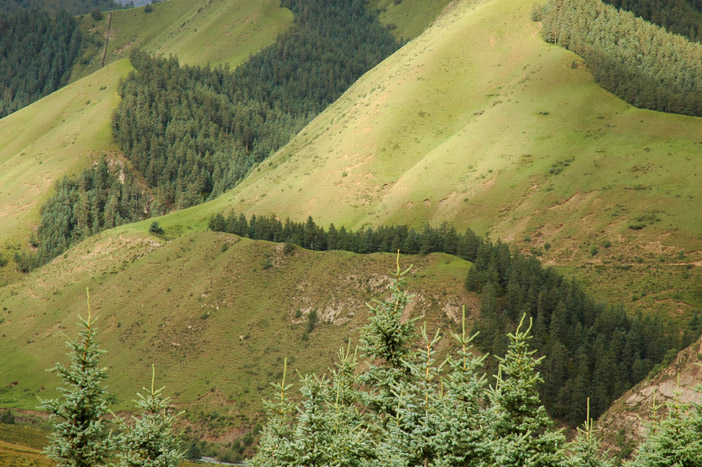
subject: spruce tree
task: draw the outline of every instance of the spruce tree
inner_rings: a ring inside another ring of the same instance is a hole
[[[286,385],[287,367],[287,358],[284,362],[282,382],[278,383],[271,383],[279,394],[278,400],[268,400],[264,401],[268,421],[263,430],[257,453],[251,460],[250,465],[254,467],[283,467],[296,465],[296,453],[294,447],[293,428],[295,405],[286,399],[286,394],[293,386],[289,384]]]
[[[654,417],[643,443],[640,445],[638,455],[634,461],[627,464],[628,467],[702,467],[702,407],[698,404],[688,404],[681,401],[677,390],[674,399],[666,404],[669,413],[666,418],[659,420],[657,416],[657,410],[661,407],[654,402],[652,408]]]
[[[525,316],[521,321],[515,332],[508,335],[510,341],[507,353],[503,358],[498,357],[499,367],[495,385],[490,391],[490,397],[495,419],[491,424],[492,438],[492,464],[507,467],[531,466],[535,467],[558,466],[562,464],[562,453],[560,449],[564,442],[563,432],[552,430],[552,423],[541,403],[537,386],[544,382],[536,368],[544,358],[533,357],[536,351],[529,348],[531,321],[528,329],[521,331]]]
[[[129,425],[120,420],[122,426],[125,430],[118,440],[122,451],[119,456],[120,460],[119,467],[176,467],[185,453],[179,448],[180,442],[178,434],[173,432],[173,428],[177,415],[169,413],[170,398],[161,396],[164,388],[155,389],[155,369],[152,364],[152,380],[150,389],[144,388],[145,394],[137,393],[138,398],[135,402],[138,409],[142,412],[140,416],[133,418],[133,424]]]
[[[89,291],[87,291],[88,320],[79,317],[80,332],[76,339],[67,342],[71,364],[67,367],[58,362],[52,370],[63,379],[65,387],[59,387],[62,397],[42,401],[42,408],[50,413],[50,420],[53,426],[49,439],[49,443],[44,452],[61,467],[87,467],[105,464],[113,446],[113,441],[106,429],[105,417],[108,412],[108,393],[103,383],[106,376],[106,369],[100,366],[100,358],[104,351],[100,349],[96,341],[96,331],[90,305]]]
[[[613,467],[614,465],[612,461],[604,457],[608,454],[601,454],[600,440],[596,437],[593,428],[593,421],[589,415],[589,397],[587,400],[587,417],[582,428],[578,427],[577,436],[568,446],[569,456],[568,454],[565,466],[570,467]]]
[[[374,413],[383,418],[385,414],[395,415],[396,404],[394,392],[399,383],[410,375],[407,360],[411,357],[412,351],[410,345],[415,336],[414,319],[402,320],[402,314],[410,298],[404,290],[405,276],[410,270],[401,271],[399,264],[399,253],[398,251],[397,269],[390,287],[391,297],[383,301],[377,300],[372,304],[368,304],[371,315],[367,324],[361,331],[360,339],[363,356],[368,359],[368,367],[359,380],[369,388],[365,402]]]
[[[458,359],[451,355],[447,361],[451,371],[442,384],[443,393],[437,415],[439,420],[435,437],[437,448],[437,458],[435,464],[443,466],[474,466],[487,465],[489,458],[489,432],[483,428],[491,425],[491,411],[486,410],[487,402],[486,393],[487,383],[484,371],[484,361],[487,355],[477,356],[472,353],[472,342],[477,335],[470,336],[466,335],[466,311],[464,306],[462,320],[462,332],[453,334],[461,349],[457,352]]]

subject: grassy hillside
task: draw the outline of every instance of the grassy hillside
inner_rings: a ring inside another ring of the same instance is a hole
[[[7,466],[21,467],[40,466],[51,466],[55,464],[39,452],[46,444],[46,431],[30,426],[0,423],[0,465]]]
[[[0,222],[4,227],[0,233],[0,254],[10,258],[15,250],[26,245],[32,228],[38,222],[40,206],[51,193],[53,182],[66,175],[79,173],[90,161],[106,153],[116,156],[117,146],[113,143],[110,125],[112,113],[118,104],[117,84],[131,69],[131,65],[118,57],[128,56],[128,51],[118,55],[107,54],[113,63],[88,75],[92,69],[84,69],[76,74],[87,76],[26,108],[0,121]],[[185,62],[202,63],[216,56],[218,63],[226,62],[235,65],[274,40],[280,30],[286,28],[292,17],[290,12],[277,7],[277,2],[192,2],[173,0],[155,6],[150,14],[134,9],[114,12],[113,33],[122,35],[111,41],[113,51],[129,40],[153,52],[181,54]],[[7,280],[8,271],[0,269],[0,285]],[[95,22],[91,15],[82,18],[83,23]],[[99,24],[107,26],[108,18],[106,14]]]
[[[90,287],[94,313],[99,314],[99,334],[109,371],[108,386],[118,397],[118,409],[129,409],[132,395],[148,381],[150,363],[155,363],[159,378],[178,403],[189,411],[188,417],[215,437],[235,428],[250,425],[259,414],[261,396],[267,394],[268,383],[280,376],[283,358],[289,356],[292,367],[304,372],[327,367],[346,338],[353,338],[367,317],[366,301],[383,294],[396,261],[391,253],[363,256],[340,252],[317,253],[299,249],[286,256],[281,245],[240,239],[232,235],[207,232],[189,233],[168,242],[145,233],[123,234],[111,231],[85,242],[22,281],[0,289],[0,407],[37,408],[37,396],[44,398],[54,395],[57,377],[42,370],[65,358],[65,336],[74,336],[77,329],[76,314],[86,314],[85,287]],[[462,284],[470,263],[452,257],[436,253],[425,257],[402,257],[402,265],[414,264],[408,290],[416,294],[411,315],[422,316],[433,326],[451,328],[460,315],[460,305],[471,301]],[[314,310],[319,317],[319,325],[308,333],[307,316]],[[217,415],[213,420],[206,416],[214,411]]]
[[[702,213],[696,206],[702,195],[698,165],[702,119],[635,109],[598,87],[578,56],[540,40],[537,24],[530,21],[532,0],[496,0],[484,2],[461,1],[424,34],[370,72],[285,147],[234,190],[211,204],[173,215],[173,223],[185,225],[230,206],[251,213],[270,213],[302,219],[312,214],[319,223],[352,226],[397,222],[418,225],[448,220],[543,254],[548,263],[564,266],[589,283],[596,295],[645,309],[677,314],[702,305],[699,295]]]
[[[397,39],[411,40],[420,35],[431,23],[450,3],[456,3],[449,0],[403,0],[399,1],[393,0],[369,0],[369,6],[379,11],[379,20],[391,30]]]
[[[106,58],[106,63],[128,57],[132,48],[140,48],[148,53],[166,55],[177,55],[181,63],[194,65],[221,64],[238,65],[251,54],[272,43],[278,35],[292,23],[293,15],[289,10],[279,7],[279,0],[265,0],[253,2],[244,0],[170,0],[153,6],[152,12],[146,13],[144,7],[122,10],[113,12]],[[84,31],[95,33],[104,39],[110,22],[109,15],[96,22],[92,16],[86,15],[81,20],[81,26]],[[76,69],[75,76],[84,76],[100,68],[104,49],[100,49],[90,60],[89,64],[84,64]]]
[[[116,147],[111,138],[110,115],[118,102],[117,87],[118,81],[132,69],[128,61],[119,61],[82,80],[76,82],[5,118],[0,120],[0,192],[0,222],[3,226],[0,236],[0,250],[10,242],[13,246],[28,239],[32,224],[39,219],[39,208],[48,195],[54,182],[65,175],[76,173],[87,165],[94,156],[115,151]]]

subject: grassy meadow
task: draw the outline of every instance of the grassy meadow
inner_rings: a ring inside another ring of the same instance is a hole
[[[120,79],[132,69],[128,61],[122,60],[114,63],[87,77],[71,84],[31,105],[0,120],[0,226],[0,252],[4,247],[28,240],[32,227],[38,223],[40,206],[50,194],[55,181],[66,175],[76,175],[93,160],[103,154],[115,153],[118,146],[111,140],[110,115],[119,102],[117,87]]]
[[[293,15],[289,10],[279,7],[279,0],[248,1],[244,0],[171,0],[151,6],[153,11],[146,13],[144,7],[113,11],[109,43],[106,58],[106,63],[129,57],[130,50],[137,47],[151,54],[178,57],[181,63],[192,65],[228,65],[235,67],[247,59],[249,55],[272,43],[292,23]],[[97,21],[90,15],[84,15],[80,20],[81,29],[105,38],[110,18],[106,13],[101,21]],[[99,69],[104,49],[100,49],[88,62],[77,67],[73,76],[83,76]]]
[[[90,287],[93,313],[99,317],[99,340],[107,353],[104,360],[109,369],[108,388],[118,396],[117,410],[130,410],[133,395],[148,382],[150,365],[155,362],[159,384],[165,384],[177,405],[187,410],[189,419],[212,439],[225,435],[235,427],[250,426],[260,417],[261,397],[269,395],[269,383],[280,377],[283,359],[288,357],[291,367],[304,373],[331,365],[338,349],[350,338],[354,342],[367,317],[366,303],[373,297],[383,297],[396,261],[393,254],[356,255],[344,252],[314,252],[298,249],[286,256],[283,245],[246,240],[225,233],[189,232],[169,241],[146,233],[118,234],[111,230],[83,243],[22,281],[0,288],[0,333],[3,349],[0,366],[0,407],[37,408],[38,398],[54,397],[58,379],[44,370],[65,359],[64,341],[77,333],[77,314],[86,315],[85,288]],[[424,257],[401,257],[403,267],[414,264],[407,288],[415,294],[411,314],[447,331],[457,329],[461,304],[473,301],[462,285],[470,263],[447,255],[435,254]],[[319,323],[310,331],[309,316],[314,310]]]

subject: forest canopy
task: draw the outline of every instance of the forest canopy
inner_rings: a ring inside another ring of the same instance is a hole
[[[66,84],[70,78],[71,70],[81,51],[82,37],[74,18],[63,10],[53,18],[44,10],[22,10],[13,15],[0,13],[0,118],[5,116],[53,92]]]
[[[684,36],[695,42],[702,42],[702,0],[604,0],[605,2],[614,6],[631,12],[637,16],[665,28],[670,32]]]
[[[533,18],[542,22],[542,33],[545,40],[571,50],[584,58],[595,79],[600,85],[636,107],[702,117],[702,44],[692,42],[684,37],[671,33],[627,11],[619,10],[598,0],[553,0],[544,6],[535,8]]]

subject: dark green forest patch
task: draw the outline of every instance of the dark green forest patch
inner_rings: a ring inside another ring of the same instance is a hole
[[[563,0],[553,1],[544,6],[535,8],[533,18],[542,22],[542,33],[545,40],[571,50],[585,58],[596,81],[604,88],[637,107],[667,112],[698,116],[702,116],[702,45],[691,41],[637,17],[632,13],[606,5],[599,0]]]
[[[57,90],[68,82],[73,65],[79,56],[82,44],[82,37],[74,17],[62,10],[53,19],[46,11],[32,10],[20,11],[13,15],[0,13],[0,118],[5,116]]]
[[[684,36],[693,41],[702,42],[702,0],[603,0],[607,3],[619,8],[627,10],[644,19],[665,28],[670,32]]]

